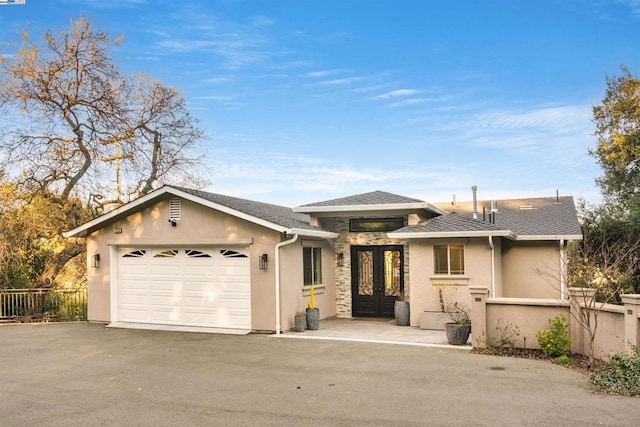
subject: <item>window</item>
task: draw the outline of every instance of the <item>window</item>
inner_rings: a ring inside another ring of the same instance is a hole
[[[464,245],[434,245],[434,274],[459,275],[464,275]]]
[[[385,218],[363,219],[350,219],[349,224],[350,232],[383,232],[394,231],[404,226],[404,220],[401,218]]]
[[[317,285],[322,283],[322,257],[321,248],[313,247],[303,247],[303,259],[304,281],[304,286]]]
[[[178,250],[174,250],[167,250],[160,252],[157,253],[152,257],[157,258],[175,258],[178,254]]]
[[[133,258],[144,257],[146,253],[146,250],[133,250],[122,255],[123,258]]]

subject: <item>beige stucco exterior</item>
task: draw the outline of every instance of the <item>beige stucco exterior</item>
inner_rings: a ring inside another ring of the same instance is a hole
[[[472,237],[442,237],[432,238],[410,237],[384,232],[350,232],[350,219],[402,218],[404,225],[415,225],[435,215],[419,207],[391,209],[381,204],[374,209],[323,211],[309,215],[309,223],[319,229],[289,229],[176,190],[171,190],[124,207],[122,211],[86,225],[89,303],[88,320],[110,322],[117,316],[117,308],[111,306],[117,281],[117,263],[115,256],[119,248],[154,247],[167,246],[189,248],[212,246],[246,251],[249,257],[251,300],[251,330],[261,332],[285,331],[294,328],[294,314],[305,310],[309,301],[310,287],[303,284],[303,247],[316,247],[322,250],[322,283],[315,286],[315,304],[320,310],[320,317],[352,317],[352,283],[351,254],[353,246],[403,246],[403,288],[410,302],[410,325],[419,327],[421,314],[426,311],[441,312],[440,291],[447,306],[457,301],[464,307],[472,306],[469,288],[481,286],[489,290],[489,297],[538,298],[562,298],[563,257],[564,251],[563,240],[518,240],[514,234],[476,234]],[[464,246],[464,275],[438,275],[434,273],[434,245],[459,244]],[[181,195],[180,218],[174,227],[170,222],[170,200]],[[92,268],[91,264],[94,254],[100,254],[100,268]],[[262,253],[269,257],[266,270],[259,268]]]
[[[527,298],[560,298],[560,278],[567,273],[561,272],[560,245],[558,241],[515,241],[504,240],[502,247],[502,268],[504,285],[502,294],[495,295],[497,296]],[[567,266],[563,265],[562,270]]]
[[[248,248],[250,258],[252,331],[275,331],[275,246],[283,240],[279,232],[187,200],[181,199],[181,217],[174,228],[169,222],[169,201],[167,197],[146,206],[124,218],[106,224],[100,229],[87,235],[88,273],[88,320],[111,322],[110,296],[112,281],[111,272],[116,272],[117,264],[112,258],[119,247],[161,246],[169,245],[185,247],[216,246]],[[302,245],[310,243],[302,238],[293,244],[281,248],[281,323],[285,329],[292,327],[295,312],[305,309],[308,299],[308,289],[303,289],[302,254]],[[324,286],[317,290],[316,303],[323,318],[335,315],[334,257],[332,244],[326,240],[318,240],[313,243],[322,246]],[[269,259],[267,270],[259,270],[259,256],[266,253]],[[100,254],[100,268],[91,268],[91,259],[94,254]]]
[[[478,237],[478,238],[422,239],[411,240],[411,255],[410,278],[412,285],[410,294],[411,308],[411,325],[418,326],[420,321],[420,313],[424,311],[441,311],[439,289],[442,289],[445,306],[457,301],[470,308],[468,286],[482,286],[488,288],[491,296],[502,297],[537,298],[560,298],[560,252],[558,242],[550,241],[512,241],[501,238]],[[465,249],[465,275],[434,275],[434,262],[433,245],[462,244]]]

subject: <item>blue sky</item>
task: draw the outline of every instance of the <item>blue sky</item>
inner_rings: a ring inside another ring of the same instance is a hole
[[[594,180],[601,172],[587,151],[595,145],[591,109],[604,95],[606,75],[617,75],[623,63],[636,75],[640,74],[640,0],[475,1],[273,0],[150,1],[28,0],[21,6],[0,6],[0,41],[16,41],[16,30],[28,24],[34,34],[46,29],[65,30],[72,18],[83,16],[111,35],[124,35],[124,42],[112,52],[114,61],[125,74],[144,72],[180,89],[208,136],[200,148],[205,154],[210,191],[291,206],[380,189],[429,201],[469,200],[471,185],[478,185],[480,198],[526,197],[568,195],[599,201]]]

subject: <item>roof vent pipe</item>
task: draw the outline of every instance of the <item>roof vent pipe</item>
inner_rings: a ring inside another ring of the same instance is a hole
[[[477,186],[473,185],[471,188],[473,195],[472,213],[473,219],[478,219],[477,199]]]

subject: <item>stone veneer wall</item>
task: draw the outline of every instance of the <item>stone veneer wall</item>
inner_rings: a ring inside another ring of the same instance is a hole
[[[404,289],[407,296],[409,295],[409,244],[395,239],[389,239],[385,232],[363,232],[355,233],[349,232],[349,217],[344,218],[334,218],[331,225],[325,225],[332,231],[340,233],[338,237],[335,241],[336,265],[336,301],[337,317],[342,318],[352,318],[351,269],[351,260],[350,245],[372,246],[391,245],[402,245],[404,249]],[[337,266],[337,257],[339,253],[344,253],[344,267]],[[405,224],[407,219],[405,216]]]

